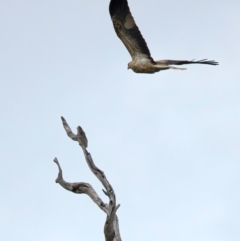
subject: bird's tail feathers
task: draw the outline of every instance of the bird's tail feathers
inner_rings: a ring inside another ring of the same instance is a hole
[[[163,64],[156,64],[155,67],[160,70],[174,69],[175,70],[186,70],[186,68],[180,68],[173,66],[171,66]]]
[[[180,70],[187,70],[187,68],[180,68],[172,66],[169,66],[169,69]]]

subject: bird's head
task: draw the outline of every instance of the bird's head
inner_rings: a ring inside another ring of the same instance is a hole
[[[126,69],[132,69],[133,65],[132,67],[132,61],[128,63],[128,68]]]

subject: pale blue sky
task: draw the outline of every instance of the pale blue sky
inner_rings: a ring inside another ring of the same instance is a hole
[[[58,169],[52,160],[57,156],[63,169],[65,179],[69,181],[81,181],[91,183],[104,200],[108,201],[101,192],[102,186],[89,170],[79,147],[67,137],[61,124],[60,115],[64,116],[73,130],[81,124],[89,140],[89,150],[97,166],[103,169],[114,188],[121,207],[118,211],[122,240],[201,241],[240,241],[240,147],[240,73],[239,68],[240,44],[239,12],[240,4],[239,0],[225,1],[186,1],[129,0],[131,11],[155,59],[196,59],[209,58],[220,62],[220,66],[189,65],[187,71],[166,71],[151,75],[136,74],[126,68],[131,57],[114,32],[108,11],[109,1],[51,0],[0,0],[0,100],[1,122],[0,154],[1,186],[0,211],[0,239],[7,241],[53,241],[104,240],[103,229],[105,215],[87,196],[71,194],[55,184]]]

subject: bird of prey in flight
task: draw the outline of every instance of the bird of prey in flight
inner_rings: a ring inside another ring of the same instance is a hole
[[[210,60],[205,59],[197,61],[193,60],[189,61],[185,60],[161,60],[155,61],[151,56],[150,52],[144,39],[134,20],[129,8],[127,0],[110,0],[109,10],[113,25],[117,35],[121,40],[129,52],[132,58],[132,61],[128,63],[128,69],[132,69],[135,73],[147,73],[152,74],[159,71],[163,70],[172,69],[176,69],[185,70],[185,68],[178,68],[171,65],[198,64],[218,65],[218,62]]]

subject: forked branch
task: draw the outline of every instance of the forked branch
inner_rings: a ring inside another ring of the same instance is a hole
[[[73,140],[78,142],[82,149],[87,163],[90,169],[93,173],[99,180],[102,184],[106,190],[103,189],[104,194],[109,197],[109,204],[105,204],[98,195],[94,189],[90,184],[82,182],[69,183],[64,180],[62,170],[57,158],[54,159],[54,161],[57,165],[59,171],[58,176],[56,179],[56,183],[58,183],[65,189],[74,193],[79,194],[85,193],[96,203],[98,207],[104,211],[107,215],[106,221],[104,227],[105,241],[121,241],[119,229],[118,220],[116,212],[120,205],[116,205],[116,197],[113,189],[111,185],[107,179],[103,171],[98,168],[94,163],[92,159],[91,154],[87,151],[88,141],[84,131],[79,125],[77,128],[77,134],[74,134],[64,118],[61,117],[64,128],[68,136]]]

